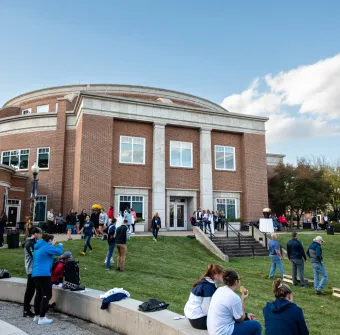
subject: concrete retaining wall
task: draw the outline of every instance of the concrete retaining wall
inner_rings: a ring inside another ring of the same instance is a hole
[[[208,237],[201,229],[197,227],[193,227],[193,231],[197,240],[202,244],[210,251],[218,257],[224,261],[227,262],[229,261],[229,257],[222,252]]]
[[[56,302],[57,308],[60,312],[80,318],[113,330],[121,335],[177,335],[181,334],[190,335],[207,335],[208,331],[202,331],[193,329],[187,320],[172,320],[177,314],[167,310],[150,313],[143,313],[138,311],[138,307],[142,302],[132,299],[128,299],[115,303],[111,303],[108,310],[100,310],[101,302],[99,295],[105,292],[92,289],[88,292],[81,293],[57,288],[53,288],[53,297],[51,302]],[[0,300],[10,301],[19,303],[23,303],[23,299],[26,286],[26,280],[21,278],[0,279]]]

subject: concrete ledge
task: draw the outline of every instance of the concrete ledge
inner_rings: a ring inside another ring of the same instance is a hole
[[[27,333],[19,329],[12,325],[1,320],[0,321],[0,334],[3,335],[28,335]]]
[[[197,240],[202,244],[210,251],[222,260],[226,262],[230,261],[229,260],[229,257],[222,252],[207,236],[201,229],[195,226],[193,227],[193,231]]]
[[[105,292],[92,289],[88,292],[74,292],[57,288],[53,288],[53,296],[51,301],[56,303],[58,311],[70,315],[80,318],[110,329],[122,335],[177,335],[181,334],[190,335],[207,335],[208,331],[201,331],[192,328],[188,320],[172,320],[177,314],[167,310],[150,313],[143,313],[138,311],[138,307],[142,302],[132,299],[127,299],[115,303],[111,303],[108,310],[100,310],[101,302],[99,295]],[[26,286],[26,279],[18,278],[0,279],[0,300],[22,303]]]

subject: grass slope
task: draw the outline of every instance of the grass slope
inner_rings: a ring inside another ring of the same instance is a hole
[[[263,325],[262,309],[268,301],[273,300],[271,285],[272,281],[267,278],[271,264],[268,257],[240,259],[233,259],[228,263],[224,263],[215,257],[196,241],[183,237],[160,237],[157,244],[149,237],[134,237],[128,246],[126,272],[106,271],[103,263],[107,248],[107,243],[96,239],[92,241],[94,252],[84,257],[78,255],[82,249],[83,241],[73,241],[64,243],[65,250],[71,250],[80,261],[82,285],[105,291],[114,287],[122,287],[131,293],[132,298],[144,301],[151,297],[170,303],[170,310],[183,314],[183,308],[188,297],[194,280],[203,273],[209,263],[218,263],[229,269],[236,269],[242,278],[242,284],[249,289],[250,295],[246,303],[246,311],[255,313]],[[340,250],[340,236],[325,236],[327,241],[323,247],[326,268],[329,275],[329,282],[326,286],[327,296],[321,297],[314,294],[313,288],[305,290],[298,288],[293,288],[295,302],[303,308],[309,329],[311,334],[340,334],[340,330],[336,329],[340,299],[331,297],[331,288],[340,286],[339,280],[340,268],[338,261]],[[7,268],[14,277],[25,277],[23,252],[21,248],[12,250],[0,249],[0,268]],[[310,235],[300,237],[306,248],[313,237]],[[311,263],[306,263],[306,277],[312,277]],[[279,241],[284,247],[289,237],[280,235]],[[284,266],[287,273],[291,273],[290,264],[285,259]]]

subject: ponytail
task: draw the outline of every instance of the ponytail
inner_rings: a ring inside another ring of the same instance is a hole
[[[275,296],[277,299],[282,298],[286,298],[288,294],[291,294],[292,292],[290,288],[287,284],[282,284],[280,279],[276,279],[273,283],[273,292]]]
[[[205,273],[196,280],[193,286],[194,287],[196,286],[198,282],[199,282],[205,278],[208,277],[212,280],[215,275],[219,275],[223,273],[223,268],[221,265],[215,264],[209,264]]]

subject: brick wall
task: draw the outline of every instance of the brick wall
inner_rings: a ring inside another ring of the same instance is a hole
[[[243,160],[242,169],[243,193],[241,199],[242,207],[243,209],[241,214],[246,221],[258,219],[263,216],[262,209],[268,206],[268,192],[267,177],[266,154],[265,135],[249,134],[243,134],[242,139],[242,148]]]
[[[19,115],[21,115],[21,109],[17,107],[6,107],[2,109],[0,109],[0,118],[4,118]]]
[[[32,100],[25,102],[22,103],[20,107],[23,109],[32,108],[32,113],[36,113],[37,111],[37,106],[45,105],[49,105],[49,112],[55,112],[56,110],[56,103],[59,101],[56,99],[64,97],[61,95],[59,95],[57,96],[43,97],[38,99]],[[58,109],[59,111],[60,105],[60,104],[59,104]]]
[[[242,191],[242,152],[241,148],[242,144],[242,135],[238,134],[223,132],[212,131],[211,135],[212,149],[211,147],[212,152],[213,184],[213,190],[236,191]],[[230,146],[235,147],[236,165],[236,171],[219,171],[215,169],[215,145]]]
[[[200,189],[200,135],[199,130],[195,129],[167,126],[165,128],[165,153],[166,175],[166,188],[194,189]],[[170,141],[174,141],[189,142],[193,143],[193,168],[182,168],[170,167]]]
[[[114,119],[113,136],[113,142],[112,146],[113,150],[112,179],[113,186],[122,186],[145,187],[152,187],[152,163],[153,141],[153,125],[149,123],[141,123]],[[146,147],[145,154],[145,165],[121,164],[119,162],[120,136],[133,136],[145,138],[145,143]]]

